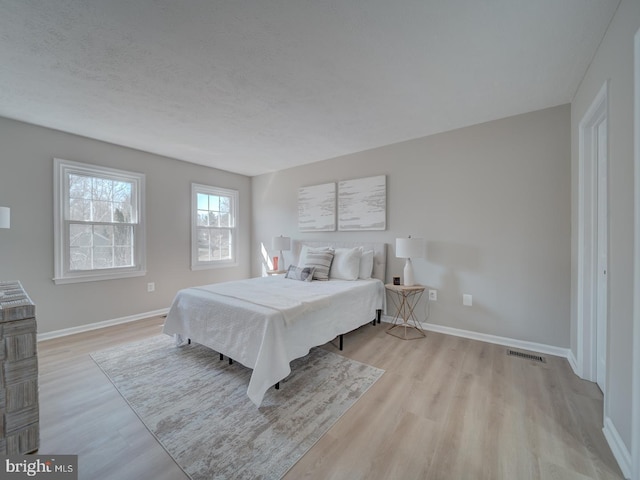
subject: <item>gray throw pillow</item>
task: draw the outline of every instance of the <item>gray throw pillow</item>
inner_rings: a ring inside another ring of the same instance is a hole
[[[314,271],[315,269],[311,267],[306,267],[302,268],[294,265],[290,265],[287,272],[285,278],[307,282],[311,282],[313,278]]]

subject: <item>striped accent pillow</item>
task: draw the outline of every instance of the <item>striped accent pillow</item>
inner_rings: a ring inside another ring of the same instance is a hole
[[[299,265],[304,268],[305,267],[314,268],[313,279],[316,280],[329,280],[329,273],[334,254],[334,249],[327,247],[322,247],[314,248],[303,245],[300,255]]]

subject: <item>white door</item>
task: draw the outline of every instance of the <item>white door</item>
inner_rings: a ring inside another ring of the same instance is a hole
[[[607,159],[607,122],[606,120],[597,125],[597,268],[596,279],[597,283],[596,316],[597,329],[596,352],[596,381],[601,390],[605,393],[607,328],[608,294],[607,270],[608,266],[608,228]]]

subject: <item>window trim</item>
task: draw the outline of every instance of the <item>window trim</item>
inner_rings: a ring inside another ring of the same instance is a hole
[[[200,184],[193,182],[191,188],[191,270],[202,270],[209,269],[233,267],[238,265],[237,251],[239,223],[239,192],[236,190],[208,185]],[[232,198],[232,206],[231,206],[233,222],[233,227],[229,227],[232,237],[232,259],[222,260],[213,260],[205,262],[199,261],[197,257],[198,248],[197,241],[197,193],[228,196]]]
[[[136,277],[146,275],[146,245],[145,174],[96,165],[54,158],[54,280],[55,285]],[[65,227],[65,213],[68,203],[65,186],[65,180],[68,173],[78,173],[91,176],[97,176],[118,177],[137,184],[136,195],[138,223],[134,228],[134,266],[128,267],[105,269],[98,269],[83,271],[70,271],[68,267],[68,261],[70,247],[68,233]]]

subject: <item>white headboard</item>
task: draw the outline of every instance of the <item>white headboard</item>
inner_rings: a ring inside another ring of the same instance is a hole
[[[328,246],[336,248],[350,248],[362,246],[364,250],[374,250],[374,261],[372,277],[381,280],[384,284],[386,275],[386,257],[387,247],[386,243],[368,242],[336,241],[319,241],[297,240],[292,240],[291,250],[293,255],[293,259],[291,263],[295,264],[298,260],[303,245],[310,247],[321,247]]]

